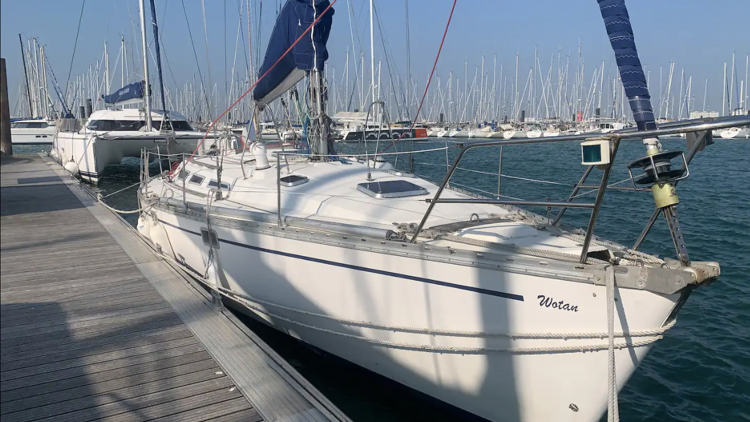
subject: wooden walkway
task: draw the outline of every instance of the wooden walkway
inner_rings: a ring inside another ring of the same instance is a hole
[[[267,420],[310,421],[347,420],[341,413],[255,336],[225,313],[213,310],[206,298],[157,257],[106,209],[86,199],[78,187],[39,157],[2,159],[0,286],[0,418],[3,422],[22,421],[205,421],[254,421]]]

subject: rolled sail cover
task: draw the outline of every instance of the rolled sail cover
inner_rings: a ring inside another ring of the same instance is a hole
[[[144,97],[145,89],[145,81],[133,83],[125,86],[111,94],[102,96],[106,104],[116,104],[134,100],[138,101]]]
[[[656,129],[655,121],[646,79],[638,54],[628,12],[624,0],[597,0],[615,56],[622,81],[634,118],[639,130],[647,130]]]
[[[253,92],[253,100],[268,104],[304,78],[306,72],[315,69],[323,71],[325,61],[329,58],[326,46],[331,28],[334,9],[329,9],[322,17],[310,32],[304,35],[288,54],[282,58],[279,62],[263,79],[259,81]],[[270,38],[264,59],[259,72],[259,77],[265,74],[276,62],[330,4],[329,0],[287,0],[278,17]]]

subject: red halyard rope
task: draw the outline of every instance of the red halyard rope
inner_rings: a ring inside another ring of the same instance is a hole
[[[194,157],[201,145],[217,122],[223,117],[243,99],[247,94],[251,92],[260,81],[285,57],[293,48],[318,22],[338,0],[333,0],[307,28],[276,61],[264,74],[260,76],[252,86],[246,91],[217,118],[211,122],[206,132],[197,145],[190,157],[185,161],[185,165]],[[171,175],[174,170],[169,172]],[[454,7],[455,5],[455,0],[454,1]]]
[[[454,0],[450,13],[435,60],[426,86],[416,114],[409,131],[407,132],[403,132],[400,137],[393,141],[387,147],[380,151],[381,154],[387,150],[406,135],[406,133],[412,134],[423,105],[432,79],[443,47],[444,43],[452,18],[457,1],[458,0]]]

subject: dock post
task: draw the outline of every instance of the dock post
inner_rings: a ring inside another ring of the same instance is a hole
[[[0,151],[3,156],[8,155],[8,156],[12,155],[12,149],[10,125],[9,103],[8,92],[6,68],[6,62],[4,58],[0,58]]]

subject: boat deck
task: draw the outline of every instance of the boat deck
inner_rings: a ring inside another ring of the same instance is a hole
[[[29,156],[2,159],[0,292],[2,297],[0,315],[0,416],[4,422],[41,420],[68,421],[135,421],[146,420],[205,421],[312,421],[349,420],[340,411],[230,313],[212,306],[209,295],[167,265],[123,221],[97,203],[47,158]]]

